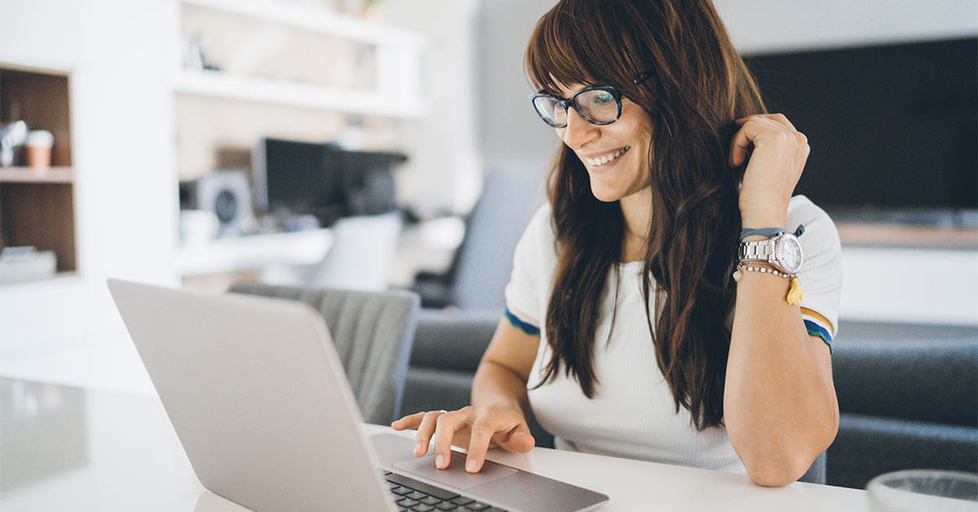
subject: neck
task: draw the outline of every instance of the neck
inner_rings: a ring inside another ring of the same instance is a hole
[[[652,198],[650,186],[646,188],[632,195],[622,198],[619,202],[623,214],[625,225],[625,239],[623,243],[623,261],[636,261],[644,258],[652,214]]]
[[[651,223],[652,209],[652,196],[650,186],[632,195],[622,198],[619,202],[624,217],[626,233],[642,238],[647,238]]]

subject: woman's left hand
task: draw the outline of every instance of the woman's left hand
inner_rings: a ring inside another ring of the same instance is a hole
[[[746,169],[739,197],[743,228],[785,227],[788,203],[804,168],[810,149],[805,135],[797,131],[783,114],[765,114],[745,117],[735,121],[740,127],[731,141],[730,166],[740,166],[747,157],[748,147],[754,145]]]

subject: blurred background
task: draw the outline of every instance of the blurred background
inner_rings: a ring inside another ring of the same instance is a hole
[[[547,0],[0,0],[0,359],[0,375],[100,388],[153,392],[105,288],[105,278],[114,277],[213,291],[244,281],[374,289],[411,288],[423,295],[426,307],[499,312],[514,244],[543,195],[542,181],[560,141],[531,111],[522,63],[523,49],[535,20],[555,3]],[[834,216],[842,238],[845,277],[840,318],[853,324],[850,336],[878,342],[945,340],[976,342],[978,315],[978,4],[969,0],[715,0],[734,42],[756,74],[771,111],[784,112],[809,138],[813,151],[798,189]],[[953,395],[976,402],[974,366],[958,377],[936,370],[934,391],[948,382],[966,382]],[[853,375],[875,378],[889,372],[872,350]],[[976,437],[974,414],[953,403],[954,424],[970,425],[966,436]],[[904,371],[919,373],[919,363],[910,361]],[[848,389],[864,389],[874,383],[858,381]]]
[[[140,0],[1,0],[0,11],[0,124],[3,128],[0,187],[0,364],[32,358],[38,351],[58,354],[125,337],[102,283],[110,276],[220,291],[234,281],[305,283],[372,289],[400,287],[422,291],[429,306],[500,308],[512,245],[543,194],[541,182],[559,142],[529,108],[521,54],[534,21],[554,3],[546,0]],[[771,110],[784,112],[810,138],[813,152],[799,188],[837,219],[844,246],[843,319],[958,325],[978,325],[978,171],[976,167],[976,68],[978,9],[972,1],[716,1],[734,41],[758,77]]]

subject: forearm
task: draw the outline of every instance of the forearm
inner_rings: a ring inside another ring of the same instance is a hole
[[[833,385],[827,346],[809,337],[802,323],[799,306],[786,304],[785,297],[790,281],[767,274],[746,271],[737,286],[736,308],[725,382],[724,421],[731,442],[755,482],[765,485],[783,485],[799,477],[815,457],[830,445],[838,429],[838,407]]]
[[[483,359],[478,368],[473,381],[471,403],[475,407],[493,405],[499,406],[506,405],[515,407],[525,411],[528,406],[526,382],[517,372],[495,361]]]

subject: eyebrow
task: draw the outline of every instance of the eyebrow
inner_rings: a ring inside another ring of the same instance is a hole
[[[582,90],[592,87],[608,86],[613,87],[609,84],[604,84],[587,80],[583,80],[578,82],[574,82],[575,85],[582,85],[579,89],[573,91],[565,98],[560,91],[546,87],[542,88],[538,92],[543,94],[547,94],[553,96],[563,99],[567,99],[573,96]]]

